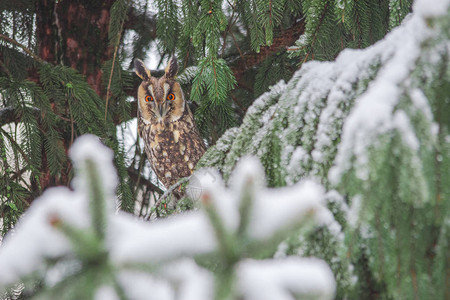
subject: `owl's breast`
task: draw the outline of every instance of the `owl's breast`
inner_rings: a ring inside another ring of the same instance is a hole
[[[181,178],[191,175],[198,161],[204,153],[206,148],[191,119],[181,119],[176,121],[167,123],[156,123],[148,126],[146,134],[148,138],[146,142],[146,151],[155,172],[162,183],[167,187],[175,183]]]

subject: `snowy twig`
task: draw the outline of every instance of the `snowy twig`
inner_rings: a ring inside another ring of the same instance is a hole
[[[154,206],[156,210],[159,206],[168,196],[173,194],[174,190],[183,184],[189,181],[191,177],[192,176],[188,176],[183,178],[182,178],[176,183],[168,188],[164,193],[158,200]],[[152,213],[152,211],[151,210],[147,217],[145,217],[145,220],[150,220]]]

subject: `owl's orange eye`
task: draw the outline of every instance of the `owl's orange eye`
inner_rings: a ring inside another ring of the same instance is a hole
[[[149,95],[148,94],[145,98],[145,101],[148,102],[153,101],[153,97]]]
[[[175,99],[175,95],[172,93],[168,95],[167,98],[168,100],[173,101]]]

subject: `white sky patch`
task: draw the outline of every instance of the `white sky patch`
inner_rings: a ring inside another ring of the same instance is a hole
[[[118,140],[122,142],[124,146],[125,152],[125,157],[126,165],[130,166],[135,156],[136,152],[136,144],[138,136],[137,129],[137,118],[134,118],[117,126],[117,134]],[[167,189],[158,181],[157,175],[153,171],[149,162],[148,158],[144,163],[143,169],[141,175],[155,184],[163,190]],[[139,148],[144,152],[144,141],[140,137],[139,142]],[[140,158],[144,158],[143,156]]]
[[[118,139],[122,141],[125,147],[126,158],[127,164],[130,164],[135,155],[136,148],[135,144],[137,140],[137,118],[134,118],[124,123],[123,123],[117,127],[118,129],[117,131]],[[143,149],[144,145],[142,140],[140,140],[140,148]]]

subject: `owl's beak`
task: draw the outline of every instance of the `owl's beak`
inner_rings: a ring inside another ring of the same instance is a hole
[[[156,104],[158,112],[159,112],[159,116],[162,118],[166,114],[168,107],[167,103],[165,102],[161,103],[158,103]]]

